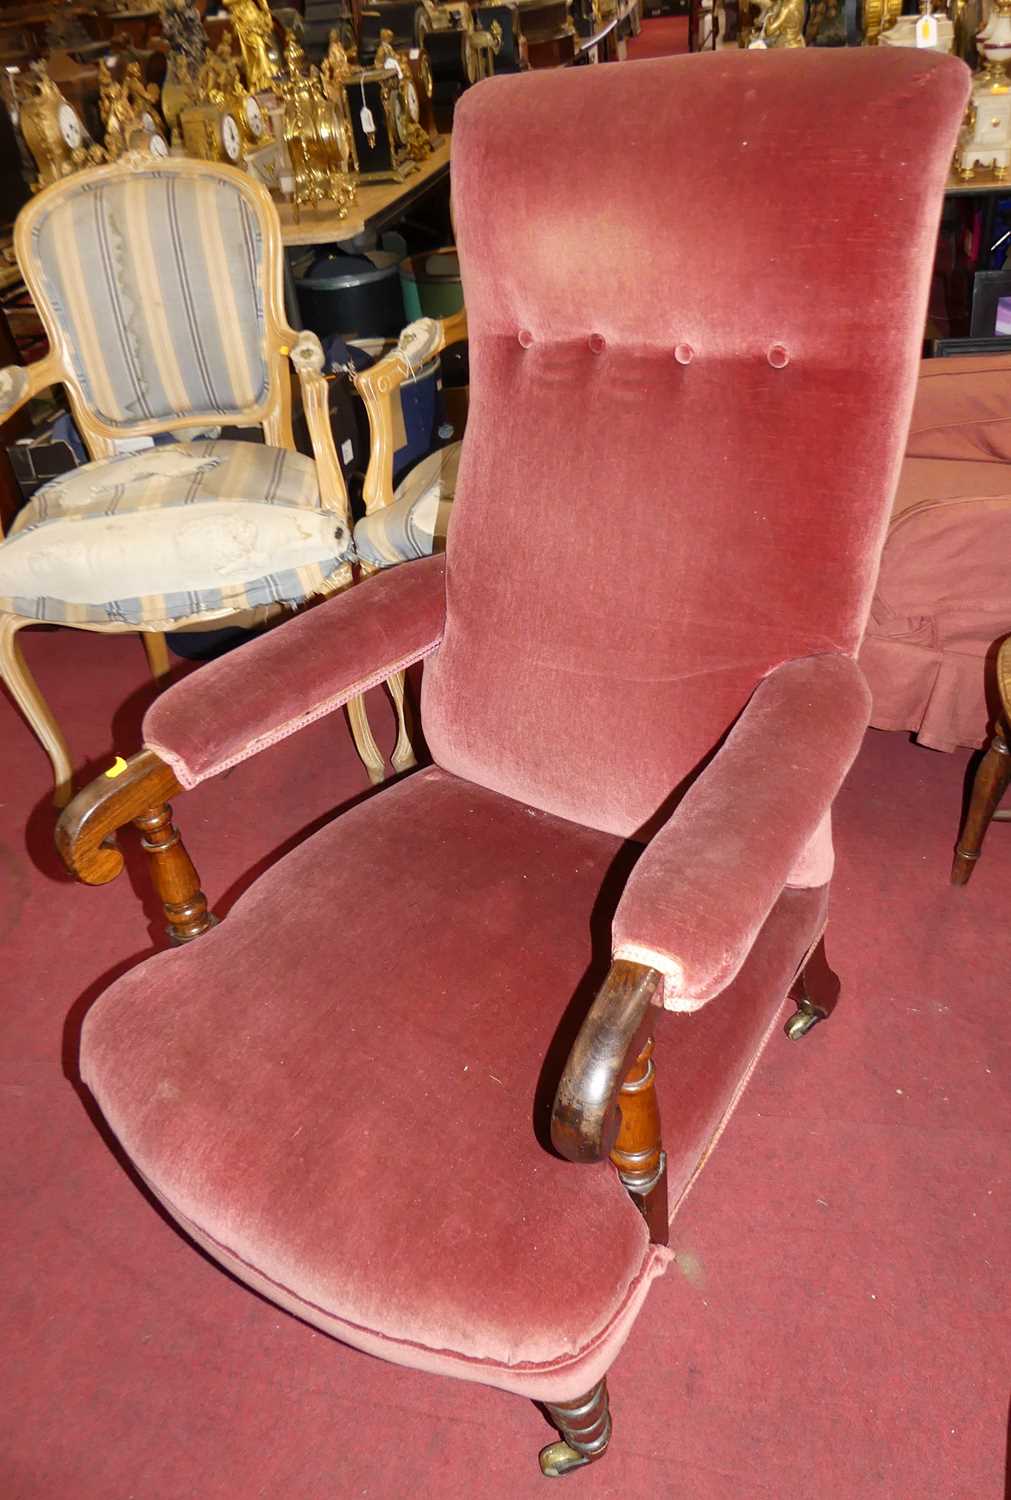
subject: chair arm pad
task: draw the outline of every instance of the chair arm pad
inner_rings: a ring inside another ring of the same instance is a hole
[[[327,714],[435,650],[441,641],[445,619],[445,557],[441,554],[377,574],[184,678],[159,696],[144,719],[144,744],[173,770],[181,786],[189,788],[221,772]]]
[[[0,368],[0,423],[5,422],[28,401],[60,380],[62,376],[62,369],[53,355],[49,354],[44,358],[26,366],[13,365]]]
[[[664,974],[663,1005],[673,1011],[694,1011],[723,990],[739,970],[765,920],[827,818],[835,796],[861,744],[870,713],[870,693],[857,663],[848,656],[828,654],[785,663],[762,681],[720,749],[649,844],[627,882],[613,921],[613,957],[649,966]],[[831,872],[826,860],[817,879],[794,877],[797,884],[822,884]]]

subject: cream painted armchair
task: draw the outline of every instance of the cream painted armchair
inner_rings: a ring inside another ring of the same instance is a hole
[[[371,451],[363,492],[366,515],[355,526],[354,543],[362,571],[366,573],[444,550],[455,491],[461,442],[454,442],[425,456],[394,487],[394,456],[397,445],[397,411],[400,389],[446,348],[467,338],[466,311],[462,310],[445,320],[420,319],[403,330],[396,348],[373,367],[357,374],[354,385],[366,406],[371,434]]]
[[[0,546],[0,675],[51,758],[58,807],[72,795],[71,761],[65,740],[26,664],[16,638],[24,626],[42,621],[102,632],[141,631],[156,678],[168,668],[163,632],[293,605],[340,590],[352,582],[351,516],[328,417],[322,350],[315,334],[290,330],[283,315],[281,234],[276,210],[267,192],[241,171],[188,160],[159,160],[135,155],[112,166],[82,172],[41,192],[19,215],[14,236],[18,262],[48,335],[51,352],[34,366],[0,370],[0,420],[52,384],[62,383],[92,462],[38,490]],[[126,440],[221,425],[262,428],[264,442],[190,441],[139,448]],[[347,707],[356,745],[373,782],[386,771],[359,697]],[[289,358],[298,372],[314,458],[296,452],[292,431]],[[396,752],[400,769],[414,760],[402,728]]]

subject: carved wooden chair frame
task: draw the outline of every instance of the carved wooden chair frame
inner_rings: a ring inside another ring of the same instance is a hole
[[[277,209],[265,188],[238,168],[186,159],[158,160],[134,151],[113,164],[75,174],[45,189],[20,212],[15,229],[15,250],[24,279],[51,345],[46,357],[18,372],[25,379],[12,404],[2,412],[4,420],[38,394],[56,384],[64,385],[75,422],[92,460],[114,457],[117,439],[175,431],[221,421],[221,413],[190,412],[182,417],[136,421],[113,426],[102,420],[89,403],[77,377],[67,334],[53,314],[31,249],[33,228],[58,197],[80,191],[82,178],[97,184],[146,169],[188,178],[226,179],[240,194],[256,218],[262,236],[263,256],[260,279],[264,318],[264,355],[268,378],[263,402],[227,413],[227,421],[234,426],[260,426],[267,444],[294,451],[289,360],[297,371],[318,480],[321,505],[339,517],[350,536],[351,518],[348,496],[330,426],[322,347],[315,333],[294,331],[288,324],[283,309],[283,246]],[[18,631],[35,621],[19,614],[0,613],[0,672],[49,756],[54,774],[56,807],[64,807],[73,795],[72,770],[67,743],[26,664],[16,639]],[[348,714],[356,746],[373,783],[383,780],[386,765],[372,734],[361,697],[348,703]],[[164,633],[118,622],[74,622],[73,627],[103,633],[140,632],[156,681],[170,670]],[[401,721],[397,770],[414,763],[395,687],[391,687]],[[337,592],[353,582],[350,562],[329,578],[323,593]],[[219,616],[198,615],[173,622],[179,629],[235,613],[223,610]]]

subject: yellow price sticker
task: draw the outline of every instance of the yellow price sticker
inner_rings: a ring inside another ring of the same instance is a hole
[[[113,779],[121,775],[127,768],[127,762],[122,756],[117,756],[116,760],[110,768],[105,771],[104,775],[106,778]]]

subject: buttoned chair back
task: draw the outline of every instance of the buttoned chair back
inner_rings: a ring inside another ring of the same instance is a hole
[[[453,165],[455,217],[469,324],[472,400],[448,546],[447,632],[424,677],[425,736],[439,766],[537,807],[624,836],[648,828],[734,722],[760,680],[782,662],[824,652],[855,654],[863,632],[909,415],[939,213],[932,184],[951,145],[948,113],[917,108],[929,74],[935,100],[964,92],[964,71],[916,51],[835,50],[797,64],[791,53],[703,55],[673,78],[669,61],[533,77],[520,90],[494,79],[465,95]],[[916,269],[898,284],[886,272],[893,261]],[[651,122],[650,130],[624,131],[623,119]]]
[[[16,252],[53,349],[57,353],[75,417],[93,457],[107,457],[118,438],[208,423],[264,425],[267,440],[290,448],[290,395],[284,332],[280,230],[276,212],[267,192],[244,173],[194,161],[169,159],[136,165],[126,172],[121,164],[73,176],[47,190],[22,212],[16,226]]]

